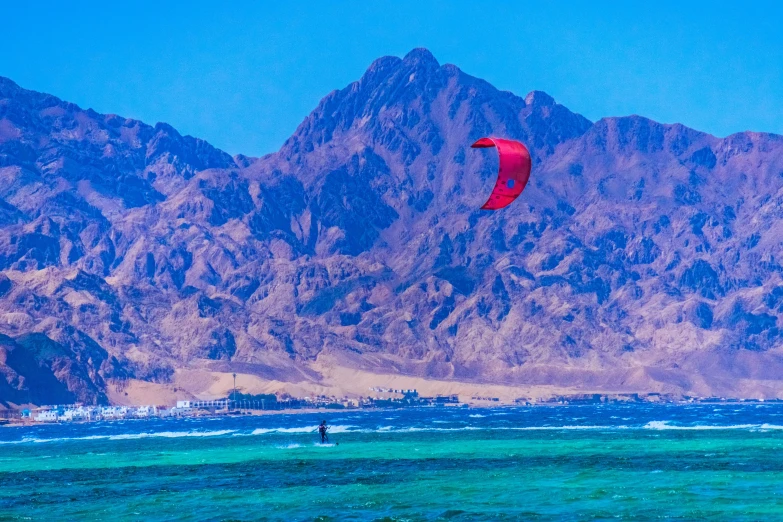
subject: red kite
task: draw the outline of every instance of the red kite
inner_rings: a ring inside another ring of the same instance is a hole
[[[497,138],[490,138],[484,137],[475,142],[471,148],[486,148],[497,147],[499,156],[499,166],[498,177],[494,188],[489,198],[481,208],[489,210],[496,210],[504,208],[514,201],[523,191],[529,179],[531,168],[531,158],[528,150],[522,143],[512,140]]]

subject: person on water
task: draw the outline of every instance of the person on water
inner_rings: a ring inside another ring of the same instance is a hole
[[[318,427],[318,431],[321,437],[321,443],[323,444],[328,442],[328,438],[327,431],[329,428],[326,423],[326,420],[323,420],[321,424]]]

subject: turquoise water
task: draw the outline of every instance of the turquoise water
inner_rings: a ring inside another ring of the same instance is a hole
[[[0,429],[0,520],[606,520],[611,519],[760,520],[783,519],[783,405],[728,405],[684,406],[568,406],[484,410],[450,409],[407,410],[189,420],[160,420]],[[315,426],[324,416],[332,426],[330,445],[316,445]]]

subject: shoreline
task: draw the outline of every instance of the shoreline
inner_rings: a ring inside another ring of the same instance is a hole
[[[438,406],[426,406],[374,408],[299,408],[272,410],[249,410],[245,413],[238,414],[218,413],[202,413],[193,415],[136,417],[94,420],[83,420],[43,421],[12,419],[7,423],[0,424],[0,428],[11,428],[53,425],[74,425],[117,422],[162,420],[174,422],[191,419],[210,418],[239,418],[284,415],[310,415],[319,413],[327,416],[344,413],[413,410],[438,410],[447,409],[470,410],[492,410],[526,408],[597,407],[617,405],[640,406],[648,406],[655,405],[676,407],[694,405],[752,405],[757,406],[767,404],[773,405],[783,403],[781,399],[765,400],[730,400],[716,401],[648,401],[640,402],[620,401],[585,403],[571,403],[543,402],[527,404],[512,404],[504,403],[488,405],[471,403],[463,403]]]

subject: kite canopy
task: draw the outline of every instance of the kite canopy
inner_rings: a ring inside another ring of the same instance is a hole
[[[471,148],[486,148],[497,147],[499,156],[499,168],[498,177],[494,188],[489,198],[481,208],[489,210],[497,210],[506,207],[520,195],[528,182],[531,169],[531,159],[528,149],[521,142],[499,138],[490,138],[484,137],[475,142]]]

